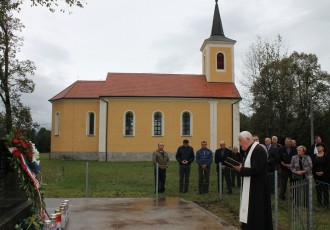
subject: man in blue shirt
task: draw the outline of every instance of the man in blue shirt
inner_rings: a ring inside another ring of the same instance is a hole
[[[213,160],[213,154],[211,150],[207,148],[207,142],[202,140],[201,145],[201,149],[197,151],[196,156],[196,161],[198,165],[199,177],[199,194],[209,193],[209,184],[210,170],[210,166]]]

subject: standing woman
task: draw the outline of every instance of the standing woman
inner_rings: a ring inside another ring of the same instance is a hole
[[[291,160],[291,164],[290,168],[292,172],[292,181],[294,182],[305,179],[312,173],[312,167],[313,169],[312,161],[309,155],[305,155],[306,151],[306,147],[301,145],[297,147],[297,155],[293,156]],[[307,196],[308,188],[309,187],[305,186],[305,189],[300,190],[298,187],[298,190],[293,192],[294,200],[297,204],[303,202],[303,204],[302,205],[306,207],[307,205]],[[304,200],[301,200],[301,196],[302,198]]]
[[[302,145],[297,147],[297,155],[293,156],[291,160],[291,166],[290,168],[293,174],[292,175],[293,181],[297,181],[302,179],[306,179],[308,175],[312,173],[312,167],[313,165],[310,156],[306,155],[305,156],[306,151],[306,147]]]
[[[315,183],[315,189],[316,189],[318,205],[322,207],[327,208],[329,205],[329,195],[328,186],[330,174],[330,171],[329,154],[324,151],[325,148],[323,143],[319,143],[316,145],[317,151],[317,153],[312,156],[313,168],[313,175]]]

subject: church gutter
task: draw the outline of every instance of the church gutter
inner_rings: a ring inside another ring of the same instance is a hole
[[[234,120],[234,105],[238,103],[243,99],[241,98],[239,99],[233,103],[232,104],[232,133],[233,131],[232,136],[232,149],[235,145],[235,139],[236,137],[236,141],[238,137],[237,135],[235,138],[235,132],[234,127],[235,129],[234,125],[235,127]],[[240,120],[240,114],[239,112],[238,116],[239,122]],[[240,125],[239,123],[239,127],[238,134],[240,131]],[[238,145],[237,147],[239,147]]]

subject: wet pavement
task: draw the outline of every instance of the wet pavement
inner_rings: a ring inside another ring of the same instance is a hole
[[[194,203],[195,202],[186,201],[180,198],[161,198],[157,199],[149,198],[71,198],[69,201],[69,207],[70,215],[69,220],[65,228],[67,230],[95,229],[99,230],[110,229],[139,229],[147,230],[155,229],[159,230],[196,229],[206,229],[231,230],[236,229],[225,222],[213,214]],[[47,210],[51,215],[59,206],[64,199],[53,198],[46,198],[46,204]]]

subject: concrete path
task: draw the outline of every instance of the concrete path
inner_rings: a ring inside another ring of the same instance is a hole
[[[199,229],[206,229],[231,230],[236,229],[225,222],[213,214],[192,202],[186,201],[180,198],[162,198],[158,199],[146,198],[71,198],[69,202],[69,208],[70,214],[69,221],[65,229],[70,230],[94,229],[98,230],[113,229],[139,229],[147,230],[155,229],[160,230]],[[51,198],[47,198],[46,203],[47,211],[51,214],[62,203],[63,199]]]

